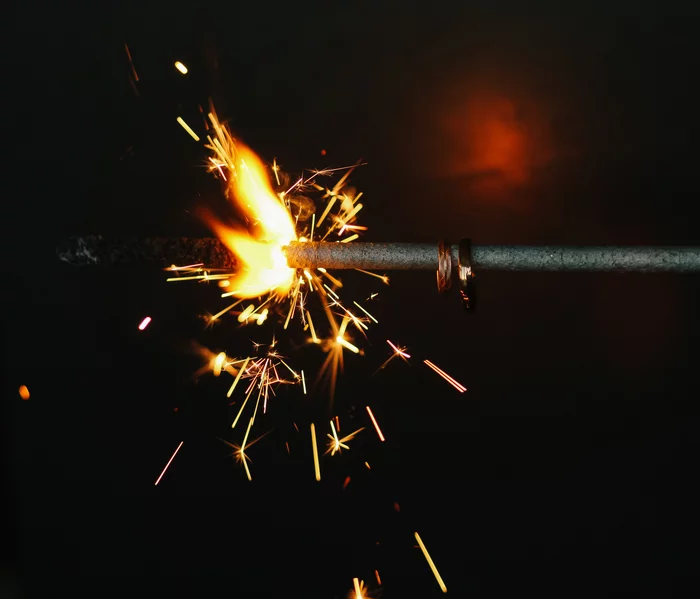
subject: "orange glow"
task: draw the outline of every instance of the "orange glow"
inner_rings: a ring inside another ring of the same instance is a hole
[[[229,132],[210,114],[217,136],[209,147],[216,152],[218,160],[230,171],[226,181],[228,198],[240,209],[247,222],[251,223],[251,231],[228,227],[206,212],[201,213],[213,231],[233,254],[239,259],[244,267],[230,279],[230,294],[242,298],[254,298],[271,292],[281,297],[288,292],[294,281],[295,269],[289,268],[281,247],[297,240],[294,221],[290,213],[273,191],[268,174],[262,162],[254,152],[238,141],[234,141]]]
[[[23,385],[19,387],[19,394],[22,400],[28,400],[30,397],[30,393],[27,386]]]

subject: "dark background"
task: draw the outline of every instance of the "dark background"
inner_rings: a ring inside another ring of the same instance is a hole
[[[307,422],[322,422],[330,410],[322,394],[301,399],[296,389],[282,391],[265,418],[273,433],[251,449],[252,484],[217,437],[239,442],[224,395],[230,380],[190,377],[202,362],[182,349],[190,339],[233,355],[273,332],[237,328],[234,319],[206,332],[197,314],[223,307],[214,287],[165,284],[163,273],[137,267],[98,271],[75,270],[55,262],[53,247],[75,233],[208,235],[192,214],[194,206],[216,201],[221,188],[201,167],[205,152],[174,121],[179,114],[194,126],[209,97],[232,128],[268,162],[276,157],[288,171],[368,161],[352,178],[365,195],[366,240],[424,241],[469,236],[475,243],[700,244],[694,213],[697,191],[698,98],[691,91],[698,69],[697,17],[667,3],[599,3],[578,12],[573,5],[500,3],[489,10],[472,3],[369,2],[221,3],[25,3],[14,10],[3,78],[10,108],[4,112],[5,145],[16,160],[7,170],[2,221],[5,483],[3,597],[146,595],[262,597],[345,597],[356,575],[383,597],[438,597],[440,591],[412,536],[418,529],[453,596],[686,596],[698,556],[697,470],[698,277],[664,275],[479,273],[479,311],[465,315],[455,295],[437,296],[433,273],[396,273],[388,289],[349,274],[344,278],[354,300],[381,291],[371,309],[381,324],[370,332],[363,359],[350,354],[331,413],[340,415],[342,430],[368,425],[345,455],[323,458],[321,484],[314,481]],[[413,359],[374,373],[389,354],[386,337],[408,346]],[[470,388],[460,395],[420,363],[427,356]],[[371,404],[388,440],[380,444],[363,409]],[[152,485],[180,440],[185,443],[159,487]],[[291,357],[312,373],[320,356],[298,352]],[[124,43],[129,46],[140,81],[132,84]],[[148,314],[154,321],[143,334],[135,327]],[[184,78],[171,65],[182,60],[191,72]],[[16,394],[21,383],[32,391],[28,402]],[[375,567],[385,586],[376,589]]]

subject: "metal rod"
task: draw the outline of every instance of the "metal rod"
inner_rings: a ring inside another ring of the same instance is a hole
[[[475,270],[528,271],[606,271],[629,272],[700,272],[700,247],[610,246],[544,246],[474,245],[472,249],[472,265]],[[164,267],[200,263],[209,268],[234,269],[237,261],[219,240],[211,238],[147,238],[107,239],[94,235],[72,238],[57,250],[59,259],[72,265],[104,265],[150,263]],[[289,266],[296,268],[360,269],[369,270],[436,270],[438,266],[438,243],[382,243],[294,242],[284,248]],[[451,247],[453,266],[458,267],[458,245]]]
[[[659,271],[682,272],[700,272],[700,247],[606,246],[538,246],[478,245],[472,247],[472,266],[477,270],[534,271],[627,271],[650,272]],[[438,266],[438,253],[437,244],[381,243],[303,243],[295,242],[284,248],[290,266],[301,268],[314,268],[343,269],[356,268],[368,270],[435,270]],[[458,264],[458,246],[454,245],[450,248],[454,269]]]

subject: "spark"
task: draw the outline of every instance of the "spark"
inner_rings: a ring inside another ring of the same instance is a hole
[[[368,406],[366,406],[366,409],[371,419],[374,426],[379,437],[380,441],[384,442],[386,440],[385,439],[373,414],[371,408]]]
[[[346,348],[355,353],[359,353],[359,348],[346,340],[341,336],[337,336],[336,338],[336,342]]]
[[[247,366],[250,360],[250,357],[246,357],[242,367],[240,369],[235,379],[227,393],[227,397],[230,398],[237,385],[246,369]]]
[[[306,396],[307,393],[306,383],[305,380],[304,372],[302,369],[301,371],[301,379],[303,387],[303,391]]]
[[[398,355],[406,359],[412,358],[411,357],[411,356],[405,352],[405,348],[400,348],[398,347],[389,340],[387,339],[387,343],[393,348],[397,355]]]
[[[423,542],[417,531],[414,534],[416,539],[436,579],[443,593],[447,593],[447,588],[436,567]]]
[[[200,141],[200,139],[197,135],[182,118],[178,116],[177,121],[190,136],[196,141]]]
[[[28,387],[25,385],[21,385],[18,391],[20,396],[22,400],[28,400],[30,397],[30,393]]]
[[[390,356],[377,370],[378,371],[383,369],[393,360],[398,357],[402,359],[405,363],[412,357],[405,351],[406,347],[400,347],[396,345],[387,339],[386,341],[389,345],[394,351]]]
[[[364,274],[380,279],[383,283],[388,285],[389,283],[389,277],[385,275],[382,275],[361,269],[356,268],[355,270]],[[370,297],[373,299],[378,294],[372,294],[374,295]]]
[[[226,355],[223,351],[216,356],[214,362],[213,369],[213,373],[215,377],[220,376],[222,368],[226,359]]]
[[[350,476],[347,476],[343,484],[343,490],[347,490],[346,489],[349,484],[351,480]]]
[[[371,470],[371,468],[368,462],[366,460],[364,463],[367,469],[370,470]]]
[[[177,60],[174,64],[175,68],[182,74],[184,75],[188,73],[188,69],[182,62],[178,61]]]
[[[158,478],[153,486],[157,486],[177,454],[182,446],[184,442],[182,440],[169,460]]]
[[[355,599],[365,599],[362,594],[362,590],[361,583],[358,578],[353,578],[353,581],[355,593]]]
[[[468,389],[434,364],[428,360],[424,360],[424,363],[441,377],[447,382],[460,392],[464,393]]]
[[[378,324],[378,322],[375,317],[371,315],[368,311],[357,302],[353,301],[354,304],[368,316],[371,320],[377,324]]]
[[[375,575],[377,582],[377,584],[381,586],[382,584],[380,576],[377,569],[375,569]]]
[[[150,316],[148,316],[143,319],[141,323],[139,324],[138,329],[142,331],[149,325],[152,320]]]
[[[356,435],[364,429],[363,427],[342,438],[338,437],[335,425],[332,419],[330,423],[332,434],[327,434],[330,440],[327,450],[324,455],[331,453],[331,457],[337,453],[341,453],[342,449],[350,450],[350,448],[346,443],[353,439]]]
[[[319,459],[318,453],[316,436],[315,427],[312,422],[310,426],[311,432],[312,444],[314,460],[315,477],[316,481],[320,481],[321,479]]]
[[[127,43],[125,41],[125,49],[129,63],[131,67],[132,72],[135,82],[139,82],[139,78],[135,68],[134,65],[131,54],[130,50]]]

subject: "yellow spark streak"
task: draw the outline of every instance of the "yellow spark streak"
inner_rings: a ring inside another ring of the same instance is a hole
[[[242,299],[235,302],[224,309],[210,318],[211,321],[216,320],[225,313],[230,310],[244,301],[243,299]]]
[[[359,353],[359,348],[347,341],[342,337],[337,335],[336,339],[337,343],[338,343],[351,351],[355,353]]]
[[[391,342],[391,341],[387,339],[387,342],[397,354],[407,359],[411,357],[411,356]]]
[[[353,241],[358,238],[359,238],[359,235],[358,234],[354,234],[349,237],[341,240],[340,239],[340,243],[345,243]]]
[[[304,372],[305,371],[301,370],[301,375],[303,390],[304,394],[307,394]]]
[[[357,578],[353,578],[353,582],[355,591],[355,599],[363,599],[361,591],[359,579]]]
[[[175,68],[182,74],[184,75],[188,73],[188,69],[187,68],[182,62],[178,61],[177,60],[174,64]]]
[[[273,164],[272,169],[274,173],[277,185],[279,186],[280,185],[279,174],[279,170],[280,170],[279,166],[276,161],[276,158],[273,159]]]
[[[195,280],[199,280],[207,278],[207,276],[205,275],[194,275],[192,276],[166,278],[166,282],[186,281]]]
[[[338,295],[329,287],[324,283],[323,282],[323,286],[334,298],[334,299],[338,300],[340,299]]]
[[[359,203],[354,206],[354,207],[352,211],[343,219],[342,219],[340,224],[345,227],[349,221],[356,216],[359,211],[363,208],[363,204]]]
[[[200,139],[197,135],[182,118],[178,116],[177,121],[183,128],[195,141],[199,142],[201,140]]]
[[[243,374],[250,359],[250,357],[246,357],[246,358],[235,379],[228,392],[227,393],[227,397],[230,398],[237,385]],[[235,422],[234,425],[235,427]]]
[[[315,476],[316,482],[321,480],[320,468],[316,438],[315,427],[312,422],[310,426],[311,431],[314,460]]]
[[[315,212],[312,216],[312,222],[310,236],[310,241],[313,242],[313,238],[315,227]]]
[[[424,363],[461,393],[467,391],[467,388],[457,381],[434,364],[428,360],[424,360]]]
[[[213,370],[214,377],[220,376],[223,364],[226,359],[226,355],[223,351],[216,356],[214,363]]]
[[[340,288],[344,287],[343,286],[343,282],[338,279],[334,277],[329,273],[327,272],[325,268],[321,267],[320,267],[316,270],[318,270],[324,274],[333,284]]]
[[[238,321],[242,323],[243,322],[248,319],[250,315],[254,312],[255,308],[254,304],[250,304],[238,317]]]
[[[238,413],[231,426],[232,430],[236,425],[253,391],[255,387],[251,383],[251,385],[248,391],[245,399]]]
[[[247,457],[244,452],[245,447],[250,430],[253,423],[254,417],[249,420],[249,424],[246,431],[242,445],[240,451],[245,470],[249,481],[252,481],[252,477],[249,469],[247,463]]]
[[[349,318],[348,316],[345,316],[338,331],[337,335],[341,337],[343,336],[345,332],[350,319]]]
[[[330,211],[336,200],[336,196],[332,196],[320,218],[316,226],[320,226],[323,221],[326,217]]]
[[[165,270],[170,271],[191,270],[195,269],[195,268],[203,266],[203,263],[197,263],[195,264],[183,266],[179,266],[171,265],[171,267],[165,269]]]
[[[385,439],[374,416],[370,407],[366,405],[366,409],[369,414],[380,440],[384,443]]]
[[[312,334],[312,341],[315,343],[320,343],[320,339],[317,337],[313,323],[310,313],[306,310],[306,315],[308,320],[310,329]]]
[[[368,462],[366,460],[364,463],[368,470],[371,470],[371,468]]]
[[[447,588],[438,571],[423,542],[419,536],[418,532],[415,532],[414,535],[434,575],[443,593],[447,593]]]
[[[378,324],[378,321],[364,308],[358,303],[358,302],[354,301],[352,302],[359,308],[373,321]]]
[[[180,443],[173,454],[158,478],[153,486],[157,486],[173,460],[180,449],[184,442],[185,441],[181,441]]]
[[[367,275],[380,279],[384,283],[388,285],[389,284],[389,280],[388,276],[384,275],[379,275],[375,273],[361,269],[356,268],[355,270]]]

